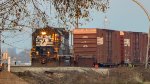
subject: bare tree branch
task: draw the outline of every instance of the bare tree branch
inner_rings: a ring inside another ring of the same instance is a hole
[[[53,18],[58,18],[63,24],[67,25],[71,24],[75,24],[76,22],[76,18],[80,18],[84,19],[88,21],[88,18],[90,18],[90,12],[88,12],[92,9],[96,9],[98,11],[105,12],[109,7],[109,0],[2,0],[4,1],[0,1],[0,26],[3,28],[7,27],[4,25],[13,24],[8,26],[10,27],[8,28],[13,28],[18,25],[23,25],[30,26],[34,28],[35,26],[35,24],[37,28],[40,23],[40,25],[42,24],[45,26],[47,26],[49,22],[49,21],[50,14],[48,14],[46,9],[45,11],[42,7],[50,8],[49,5],[52,5],[55,10],[58,13],[54,14],[57,16]],[[37,23],[38,20],[38,25]],[[50,11],[52,11],[51,9]]]

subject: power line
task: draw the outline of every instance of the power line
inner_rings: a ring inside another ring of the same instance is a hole
[[[4,42],[4,44],[9,45],[7,46],[13,47],[18,49],[25,50],[25,48],[21,48],[8,43]]]
[[[1,46],[1,40],[2,42],[1,36],[3,31],[10,31],[14,30],[12,31],[16,30],[20,30],[18,29],[11,29],[5,28],[4,30],[3,26],[0,30],[0,60],[2,56],[1,49],[2,51]],[[0,62],[1,64],[1,60]]]
[[[28,34],[32,34],[32,32],[26,31],[22,32],[24,33],[15,34],[11,36],[9,36],[11,35],[7,36],[3,34],[0,34],[5,38],[14,38],[21,35]]]

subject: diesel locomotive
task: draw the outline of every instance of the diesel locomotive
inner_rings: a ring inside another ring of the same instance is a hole
[[[45,28],[37,29],[32,34],[32,44],[31,55],[32,63],[35,62],[41,62],[39,63],[44,64],[50,62],[52,60],[59,60],[59,55],[69,54],[69,32],[63,28],[62,28],[46,27]]]

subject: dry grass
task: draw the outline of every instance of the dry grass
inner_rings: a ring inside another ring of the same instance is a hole
[[[106,74],[99,73],[94,70],[90,68],[88,69],[86,69],[82,72],[77,71],[79,70],[63,71],[56,70],[45,72],[36,72],[28,71],[16,73],[15,74],[27,81],[30,84],[144,84],[145,81],[150,81],[150,69],[147,70],[139,68],[111,68],[109,74],[109,76]]]

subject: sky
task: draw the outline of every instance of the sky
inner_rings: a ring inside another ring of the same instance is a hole
[[[79,25],[80,28],[104,28],[114,30],[127,31],[144,32],[148,32],[148,30],[150,23],[149,24],[148,19],[143,10],[135,3],[131,0],[110,0],[110,6],[109,10],[105,13],[94,11],[96,10],[91,10],[90,12],[92,13],[91,16],[94,19],[88,23],[87,23],[84,25],[83,26]],[[33,46],[31,45],[32,41],[31,36],[31,31],[29,30],[23,30],[27,32],[23,33],[19,32],[13,33],[15,32],[9,33],[5,33],[5,35],[9,36],[13,36],[13,35],[16,37],[10,37],[6,39],[5,38],[5,42],[12,45],[13,46],[9,46],[5,44],[2,44],[2,46],[3,48],[16,47],[18,50],[29,49]],[[149,13],[150,15],[150,0],[136,0],[138,1],[144,6]],[[104,25],[104,19],[105,15],[108,19],[108,23],[106,27]],[[19,35],[17,36],[15,36],[15,35]],[[20,35],[17,34],[22,34]]]
[[[84,28],[90,28],[88,27],[93,28],[93,27],[97,28],[104,28],[104,17],[106,16],[108,18],[109,22],[106,27],[107,27],[107,29],[119,30],[130,31],[143,32],[147,32],[148,30],[149,24],[148,19],[143,10],[135,3],[131,0],[110,0],[110,9],[105,13],[100,12],[98,13],[99,12],[93,13],[93,15],[92,16],[94,20],[87,24],[88,25],[80,26]],[[149,13],[150,15],[150,0],[136,0],[139,2],[144,6]]]

